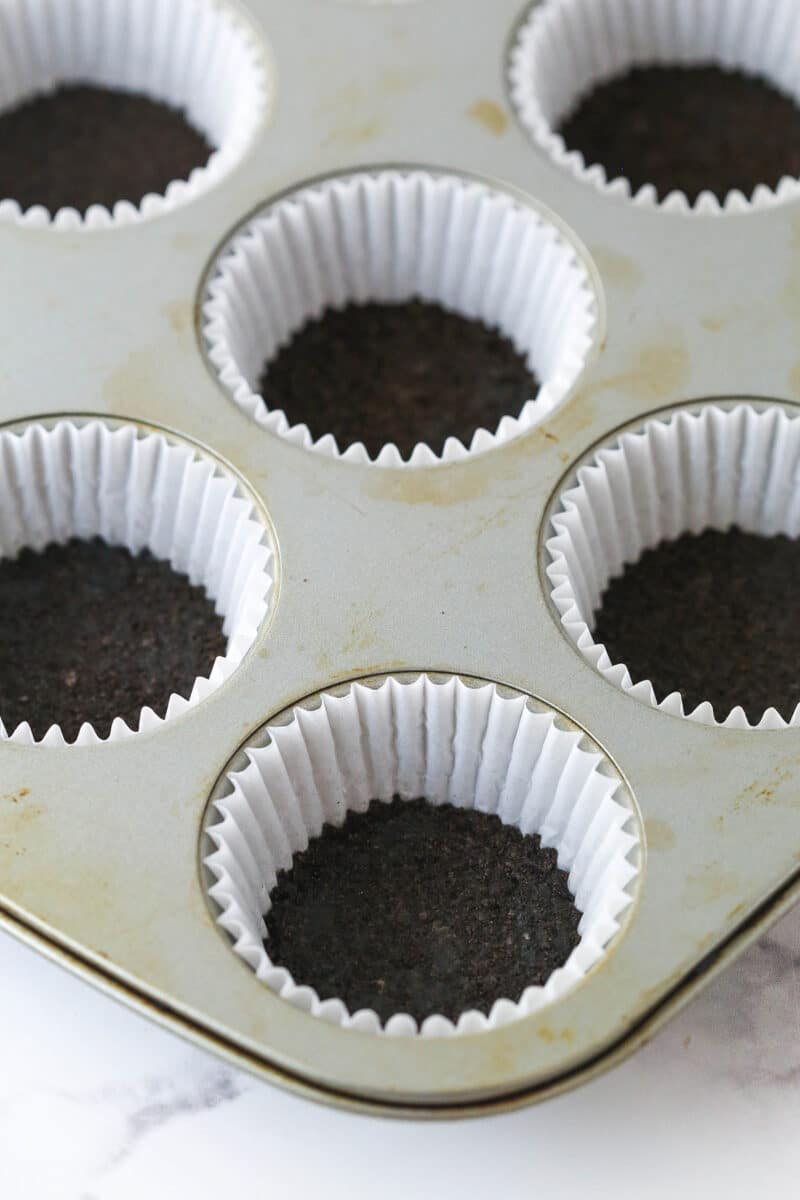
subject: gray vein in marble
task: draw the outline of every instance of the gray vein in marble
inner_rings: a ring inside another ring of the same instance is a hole
[[[800,1079],[800,909],[796,909],[745,951],[737,963],[724,972],[693,1003],[689,1011],[695,1034],[695,1044],[706,1068],[743,1091],[759,1086],[791,1086]]]
[[[119,1167],[147,1137],[177,1118],[215,1109],[235,1100],[246,1091],[250,1081],[243,1075],[216,1063],[205,1061],[199,1064],[192,1054],[173,1066],[170,1075],[148,1077],[135,1087],[108,1086],[92,1092],[76,1092],[60,1089],[44,1094],[38,1091],[16,1099],[16,1105],[27,1103],[29,1121],[36,1126],[53,1121],[71,1138],[76,1148],[81,1144],[87,1173],[91,1172],[95,1184],[99,1186],[105,1176]],[[77,1200],[97,1200],[94,1191],[81,1191]],[[26,1194],[13,1191],[7,1200],[29,1200]],[[3,1105],[0,1105],[0,1129],[3,1125]],[[92,1127],[96,1127],[94,1136],[84,1136]],[[0,1183],[0,1195],[7,1196]]]
[[[127,1136],[106,1164],[106,1170],[115,1167],[130,1154],[140,1140],[177,1117],[214,1109],[237,1098],[245,1090],[244,1077],[223,1066],[211,1065],[194,1078],[175,1079],[156,1077],[145,1080],[142,1086],[132,1091],[127,1089],[117,1092],[117,1102],[127,1111]]]

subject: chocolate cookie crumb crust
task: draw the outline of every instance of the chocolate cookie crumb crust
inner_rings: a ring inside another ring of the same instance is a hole
[[[86,542],[74,538],[65,544],[51,544],[41,554],[24,548],[15,559],[0,560],[0,716],[8,729],[27,720],[37,738],[44,736],[50,726],[58,723],[68,741],[76,737],[83,722],[90,722],[101,736],[106,736],[115,717],[122,717],[134,729],[144,705],[163,716],[172,692],[188,698],[196,678],[210,673],[217,656],[227,651],[221,620],[203,589],[145,550],[134,556],[122,546],[110,546],[98,538]]]
[[[553,535],[545,542],[552,601],[565,631],[582,655],[614,686],[664,712],[705,724],[740,729],[786,729],[800,724],[800,707],[794,681],[794,632],[792,625],[800,559],[800,514],[797,507],[797,475],[800,458],[800,424],[793,406],[741,401],[724,405],[713,402],[652,415],[642,426],[627,429],[590,454],[572,475],[551,516]]]
[[[235,403],[264,429],[325,456],[380,467],[425,467],[484,453],[546,420],[572,391],[601,335],[601,300],[582,248],[533,201],[524,204],[510,191],[447,171],[398,166],[326,176],[278,197],[236,229],[208,269],[201,299],[203,344],[210,366]]]
[[[601,163],[610,178],[626,176],[634,192],[646,184],[653,184],[661,197],[680,189],[692,203],[706,189],[721,198],[735,188],[749,195],[760,183],[775,188],[783,176],[800,176],[800,106],[763,79],[712,65],[637,67],[592,89],[558,128],[569,150],[579,150],[588,165]]]
[[[537,395],[540,386],[509,338],[486,325],[432,303],[416,300],[403,303],[349,304],[340,309],[330,308],[318,319],[307,322],[264,368],[258,387],[269,409],[283,409],[290,424],[306,423],[314,439],[331,432],[340,446],[362,441],[370,455],[376,456],[385,444],[394,443],[405,457],[422,441],[439,454],[446,438],[453,435],[468,444],[478,428],[494,429],[505,414],[517,416],[526,402]]]
[[[630,564],[606,588],[595,621],[594,638],[604,644],[612,661],[625,663],[634,680],[650,679],[659,699],[678,690],[688,711],[708,699],[719,717],[739,705],[754,724],[768,707],[773,707],[788,721],[800,698],[796,667],[800,658],[800,636],[796,616],[796,601],[800,578],[800,541],[779,534],[770,538],[733,528],[725,533],[709,529],[698,535],[687,534],[645,551],[636,563]]]
[[[544,983],[553,970],[563,965],[578,942],[579,913],[569,889],[566,872],[558,869],[556,850],[543,848],[538,835],[524,835],[516,827],[503,824],[498,816],[446,804],[434,806],[422,798],[406,801],[396,797],[389,803],[373,800],[365,813],[349,812],[342,827],[327,825],[305,850],[295,854],[291,869],[280,872],[270,896],[265,947],[271,960],[289,969],[297,983],[314,986],[321,998],[340,997],[351,1011],[369,1007],[385,1022],[396,1012],[410,1013],[419,1023],[436,1011],[455,1021],[464,1010],[488,1012],[499,997],[517,1001],[527,986]]]
[[[180,110],[141,94],[85,85],[65,85],[0,114],[0,195],[13,198],[24,208],[41,204],[53,212],[68,206],[83,212],[92,204],[102,204],[111,209],[119,199],[137,203],[148,193],[162,193],[173,179],[186,179],[196,167],[205,167],[213,148]]]

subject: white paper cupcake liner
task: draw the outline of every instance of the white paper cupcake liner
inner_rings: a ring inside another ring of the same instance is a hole
[[[145,549],[205,589],[223,620],[228,650],[216,660],[209,677],[197,677],[188,697],[172,694],[163,715],[143,707],[136,731],[118,716],[104,740],[88,722],[82,725],[74,744],[83,745],[118,739],[154,728],[204,699],[231,674],[253,642],[267,612],[271,586],[272,553],[265,528],[234,478],[186,444],[169,441],[160,434],[141,435],[133,425],[109,426],[97,419],[81,425],[63,419],[50,428],[37,424],[28,425],[21,434],[0,430],[0,557],[13,558],[25,547],[41,552],[48,544],[99,537],[111,545],[125,546],[133,555]],[[31,745],[37,741],[27,721],[9,731],[0,714],[0,738]],[[68,744],[60,727],[53,724],[38,744],[58,747]],[[20,669],[24,671],[24,648],[20,649]]]
[[[207,833],[216,848],[203,859],[215,881],[208,889],[236,951],[270,989],[302,1010],[346,1028],[375,1033],[434,1036],[480,1032],[529,1014],[573,989],[602,956],[632,898],[632,883],[636,874],[632,809],[619,799],[620,778],[593,744],[543,705],[493,684],[470,685],[458,677],[417,676],[346,685],[302,705],[268,725],[265,738],[246,749],[247,766],[227,774],[227,793],[213,804]],[[320,1000],[314,988],[270,961],[263,944],[270,893],[278,875],[326,824],[341,825],[348,810],[364,812],[373,798],[388,801],[396,794],[407,800],[424,796],[433,804],[449,803],[494,814],[526,833],[538,833],[544,845],[557,848],[559,867],[569,872],[569,885],[580,911],[579,942],[564,965],[553,972],[543,986],[529,986],[517,1002],[499,996],[488,1016],[474,1010],[463,1013],[455,1024],[440,1014],[430,1014],[419,1028],[410,1014],[396,1013],[383,1026],[374,1010],[349,1011],[341,999]]]
[[[102,204],[91,205],[84,214],[67,206],[52,214],[40,204],[23,211],[13,196],[0,200],[0,220],[62,229],[99,228],[136,221],[171,209],[208,189],[245,155],[267,111],[271,85],[265,52],[250,22],[224,0],[0,0],[0,113],[63,84],[80,83],[143,94],[182,110],[215,149],[207,163],[193,170],[188,179],[171,181],[163,194],[150,193],[140,200],[121,197],[111,211]]]
[[[575,483],[560,495],[560,509],[550,518],[554,534],[545,543],[553,601],[565,630],[583,655],[608,681],[640,700],[667,713],[706,724],[737,728],[777,729],[800,725],[800,704],[788,722],[772,707],[752,726],[739,705],[718,721],[708,700],[687,713],[679,691],[658,700],[650,680],[633,680],[625,664],[612,662],[604,646],[593,638],[594,619],[607,584],[647,549],[686,533],[700,534],[705,529],[724,531],[735,525],[754,534],[800,536],[800,420],[778,405],[757,410],[744,402],[728,409],[709,404],[696,411],[682,410],[649,420],[640,430],[622,433],[613,443],[595,452],[588,463],[579,467]]]
[[[546,0],[535,5],[521,28],[510,58],[510,92],[521,122],[535,141],[556,163],[602,191],[626,197],[643,206],[661,205],[664,210],[712,214],[766,207],[800,195],[800,180],[787,175],[774,187],[760,183],[749,197],[736,189],[719,198],[709,187],[691,204],[685,193],[677,189],[660,198],[653,184],[645,184],[633,194],[630,182],[623,175],[609,179],[603,165],[586,162],[581,152],[569,148],[556,129],[596,86],[635,67],[657,65],[715,65],[759,76],[796,101],[800,101],[800,72],[796,69],[800,47],[800,7],[793,0],[583,0]]]
[[[381,466],[421,466],[458,459],[508,440],[546,418],[572,390],[592,347],[598,309],[593,284],[582,258],[562,230],[535,209],[507,193],[459,176],[416,170],[381,170],[331,178],[302,188],[272,203],[232,238],[211,272],[202,308],[204,337],[210,361],[237,404],[264,428],[321,453],[363,463],[372,461],[361,441],[341,449],[329,432],[314,440],[306,424],[290,425],[283,410],[269,410],[256,388],[263,368],[308,320],[351,302],[426,300],[493,327],[509,338],[542,384],[539,393],[518,412],[504,416],[495,430],[478,429],[467,448],[456,436],[448,437],[440,454],[419,442],[406,462],[394,444],[384,446],[374,461]],[[309,415],[313,414],[314,396],[308,396]]]

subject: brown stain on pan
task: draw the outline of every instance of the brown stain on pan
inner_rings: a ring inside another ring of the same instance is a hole
[[[777,766],[765,777],[759,778],[743,789],[734,802],[733,809],[737,812],[753,807],[768,807],[778,804],[794,805],[800,798],[796,793],[782,791],[782,786],[794,779],[794,772],[790,766]]]
[[[335,146],[357,146],[370,141],[379,136],[383,128],[381,121],[376,117],[371,119],[353,124],[343,125],[332,130],[323,141],[324,147]]]
[[[147,347],[141,350],[129,352],[127,356],[107,377],[103,386],[103,397],[111,413],[122,415],[140,409],[142,396],[153,390],[156,383],[156,375],[154,364],[158,356],[157,350]]]
[[[738,887],[738,877],[733,873],[722,869],[713,863],[700,871],[688,873],[682,899],[683,906],[690,910],[713,904],[727,895],[734,894]]]
[[[190,304],[181,300],[177,300],[168,303],[163,306],[161,311],[167,319],[172,330],[177,334],[183,334],[192,327],[192,309]]]
[[[674,848],[677,840],[673,828],[665,821],[650,817],[646,819],[645,824],[646,841],[649,850],[660,851],[667,851]]]
[[[541,1025],[537,1032],[540,1039],[549,1045],[560,1043],[570,1044],[574,1041],[575,1035],[573,1030],[568,1027],[557,1029],[550,1025]]]
[[[736,321],[747,316],[746,311],[739,305],[733,304],[716,311],[706,314],[699,319],[699,325],[707,332],[713,334],[720,333]]]
[[[481,468],[480,458],[463,462],[421,469],[405,469],[371,470],[364,489],[366,496],[371,499],[386,500],[412,505],[448,506],[461,503],[483,495],[489,486],[490,473]]]
[[[489,489],[500,481],[507,485],[525,477],[526,465],[533,454],[556,454],[559,462],[571,461],[572,455],[561,447],[561,443],[590,426],[595,418],[594,406],[588,390],[567,400],[544,424],[536,426],[509,441],[483,452],[455,462],[417,469],[371,469],[364,485],[364,494],[367,498],[408,504],[447,507],[483,497]],[[493,514],[489,523],[497,524],[497,515]]]
[[[375,628],[382,615],[378,612],[365,613],[364,620],[352,626],[349,636],[344,639],[340,646],[340,652],[345,655],[354,654],[371,650],[377,641],[377,636]]]
[[[162,373],[164,363],[170,358],[166,349],[157,343],[131,352],[105,379],[102,389],[103,400],[110,415],[129,419],[132,412],[144,420],[155,420],[161,425],[182,429],[186,426],[186,398],[169,386]],[[171,343],[175,335],[173,330],[168,337]]]
[[[548,420],[547,425],[538,426],[535,431],[543,443],[550,443],[554,446],[566,441],[590,428],[598,418],[593,399],[593,394],[598,385],[588,384],[585,388],[568,398],[564,403]],[[572,461],[573,455],[567,450],[560,450],[559,455],[560,461]]]
[[[353,81],[347,83],[317,105],[317,114],[331,121],[331,128],[322,141],[323,146],[360,146],[373,140],[384,131],[387,116],[390,111],[385,102],[387,97],[393,101],[398,97],[412,92],[422,79],[422,73],[418,70],[398,68],[391,68],[386,70],[369,86]]]
[[[617,391],[635,398],[656,402],[667,399],[681,392],[687,385],[690,373],[690,357],[683,342],[667,341],[646,346],[638,352],[629,370],[596,381],[589,389],[593,393],[601,391]]]
[[[643,278],[642,270],[634,260],[608,247],[600,245],[590,247],[590,253],[595,265],[600,273],[604,283],[629,291],[635,290],[641,283]]]
[[[4,833],[18,834],[45,814],[47,810],[45,805],[31,802],[30,798],[30,789],[24,787],[14,792],[8,793],[2,797],[0,811],[2,815],[2,826]]]
[[[797,396],[800,396],[800,359],[798,359],[789,370],[788,377],[788,384],[790,392]]]
[[[4,796],[2,800],[12,803],[18,803],[30,794],[30,789],[26,787],[23,787],[14,792],[9,793]]]
[[[391,97],[410,93],[425,80],[425,72],[419,69],[401,68],[387,68],[381,75],[378,82],[378,87],[381,92]]]
[[[482,98],[475,101],[466,111],[466,115],[490,133],[496,136],[500,136],[505,133],[509,125],[509,117],[501,105],[490,99]]]

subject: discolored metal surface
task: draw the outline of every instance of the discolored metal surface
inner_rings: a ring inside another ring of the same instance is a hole
[[[623,1056],[795,898],[800,881],[800,730],[752,731],[701,726],[648,708],[605,682],[576,653],[554,620],[538,562],[542,522],[560,479],[595,442],[651,411],[712,396],[800,401],[800,202],[739,215],[707,217],[640,208],[587,187],[540,156],[517,126],[505,92],[506,45],[520,10],[507,0],[467,19],[456,0],[374,5],[318,0],[250,0],[278,71],[271,116],[254,151],[210,192],[171,213],[126,228],[72,232],[0,224],[0,251],[6,283],[0,296],[0,416],[8,423],[57,412],[92,413],[170,429],[209,448],[239,472],[272,521],[278,566],[272,616],[237,672],[196,708],[154,731],[122,742],[59,749],[0,742],[0,908],[3,926],[148,1015],[280,1084],[349,1107],[419,1116],[475,1113],[543,1097],[577,1083]],[[225,945],[206,902],[198,861],[202,816],[224,766],[249,734],[292,703],[345,680],[386,672],[425,669],[489,678],[543,698],[589,732],[616,763],[641,814],[645,837],[638,900],[612,951],[575,992],[542,1012],[494,1031],[456,1039],[396,1040],[341,1031],[293,1009],[263,987]],[[473,459],[419,470],[385,470],[325,459],[256,428],[219,387],[203,358],[197,326],[197,299],[211,256],[249,211],[302,180],[364,164],[411,162],[475,174],[519,190],[557,214],[586,248],[603,291],[605,335],[575,392],[545,425]]]

